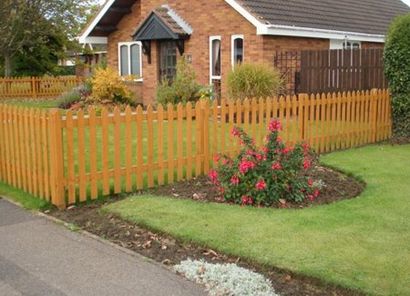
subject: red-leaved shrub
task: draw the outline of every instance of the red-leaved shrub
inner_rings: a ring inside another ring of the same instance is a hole
[[[297,203],[302,202],[307,199],[313,201],[319,194],[319,190],[312,179],[308,177],[307,173],[315,164],[316,158],[307,143],[300,143],[293,146],[286,146],[278,136],[282,126],[276,118],[269,123],[269,133],[266,139],[266,144],[260,149],[256,148],[253,140],[240,128],[234,127],[231,134],[239,139],[241,147],[239,155],[235,158],[231,158],[225,155],[218,155],[215,160],[217,164],[216,169],[209,173],[210,180],[218,187],[225,201],[245,205],[270,206],[281,200]]]

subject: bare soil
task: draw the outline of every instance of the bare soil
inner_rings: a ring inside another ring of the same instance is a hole
[[[313,202],[309,201],[302,203],[287,203],[279,202],[274,206],[278,208],[303,208],[332,203],[342,200],[356,197],[363,191],[365,184],[353,178],[342,173],[329,168],[320,166],[312,170],[309,175],[314,180],[320,180],[324,185],[320,192],[320,195]],[[206,176],[202,176],[188,181],[179,182],[169,185],[159,187],[146,191],[150,194],[160,196],[171,196],[177,198],[185,198],[207,202],[222,202],[216,187],[212,184]]]

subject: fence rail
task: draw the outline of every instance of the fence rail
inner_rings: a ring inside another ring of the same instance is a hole
[[[45,98],[56,97],[67,91],[68,91],[79,85],[82,81],[81,77],[69,76],[63,76],[59,77],[26,77],[4,78],[0,78],[0,99],[15,98]]]
[[[139,106],[135,111],[128,108],[123,112],[116,108],[112,114],[104,109],[98,113],[93,109],[62,114],[57,110],[45,111],[0,105],[0,179],[4,182],[51,202],[60,207],[114,193],[129,192],[140,189],[191,178],[208,172],[212,165],[213,156],[217,153],[234,155],[240,147],[229,134],[233,126],[242,126],[261,146],[266,135],[266,125],[272,117],[279,118],[283,124],[282,139],[290,145],[298,141],[306,141],[319,153],[354,147],[387,139],[391,132],[390,97],[387,89],[378,91],[320,95],[304,95],[283,97],[264,100],[246,100],[242,102],[229,102],[222,100],[221,105],[199,102],[195,105],[159,107],[156,111],[150,107],[145,111]]]

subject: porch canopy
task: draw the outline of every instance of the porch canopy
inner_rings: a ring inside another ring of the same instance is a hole
[[[181,56],[184,52],[184,40],[189,38],[193,31],[190,25],[186,22],[173,10],[168,5],[164,5],[153,10],[137,29],[133,35],[133,40],[142,42],[144,54],[147,54],[150,58],[151,48],[151,41],[156,40],[175,40]]]

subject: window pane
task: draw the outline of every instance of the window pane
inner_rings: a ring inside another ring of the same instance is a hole
[[[220,76],[221,74],[221,41],[219,40],[212,40],[212,76]]]
[[[141,77],[140,68],[141,63],[140,58],[140,47],[138,44],[135,44],[131,45],[130,54],[131,52],[131,74],[136,76]]]
[[[128,46],[124,45],[123,44],[120,48],[120,70],[121,76],[124,76],[129,75],[128,62]]]
[[[235,64],[239,64],[243,62],[243,39],[241,38],[236,38],[234,41],[234,58],[233,60]]]

